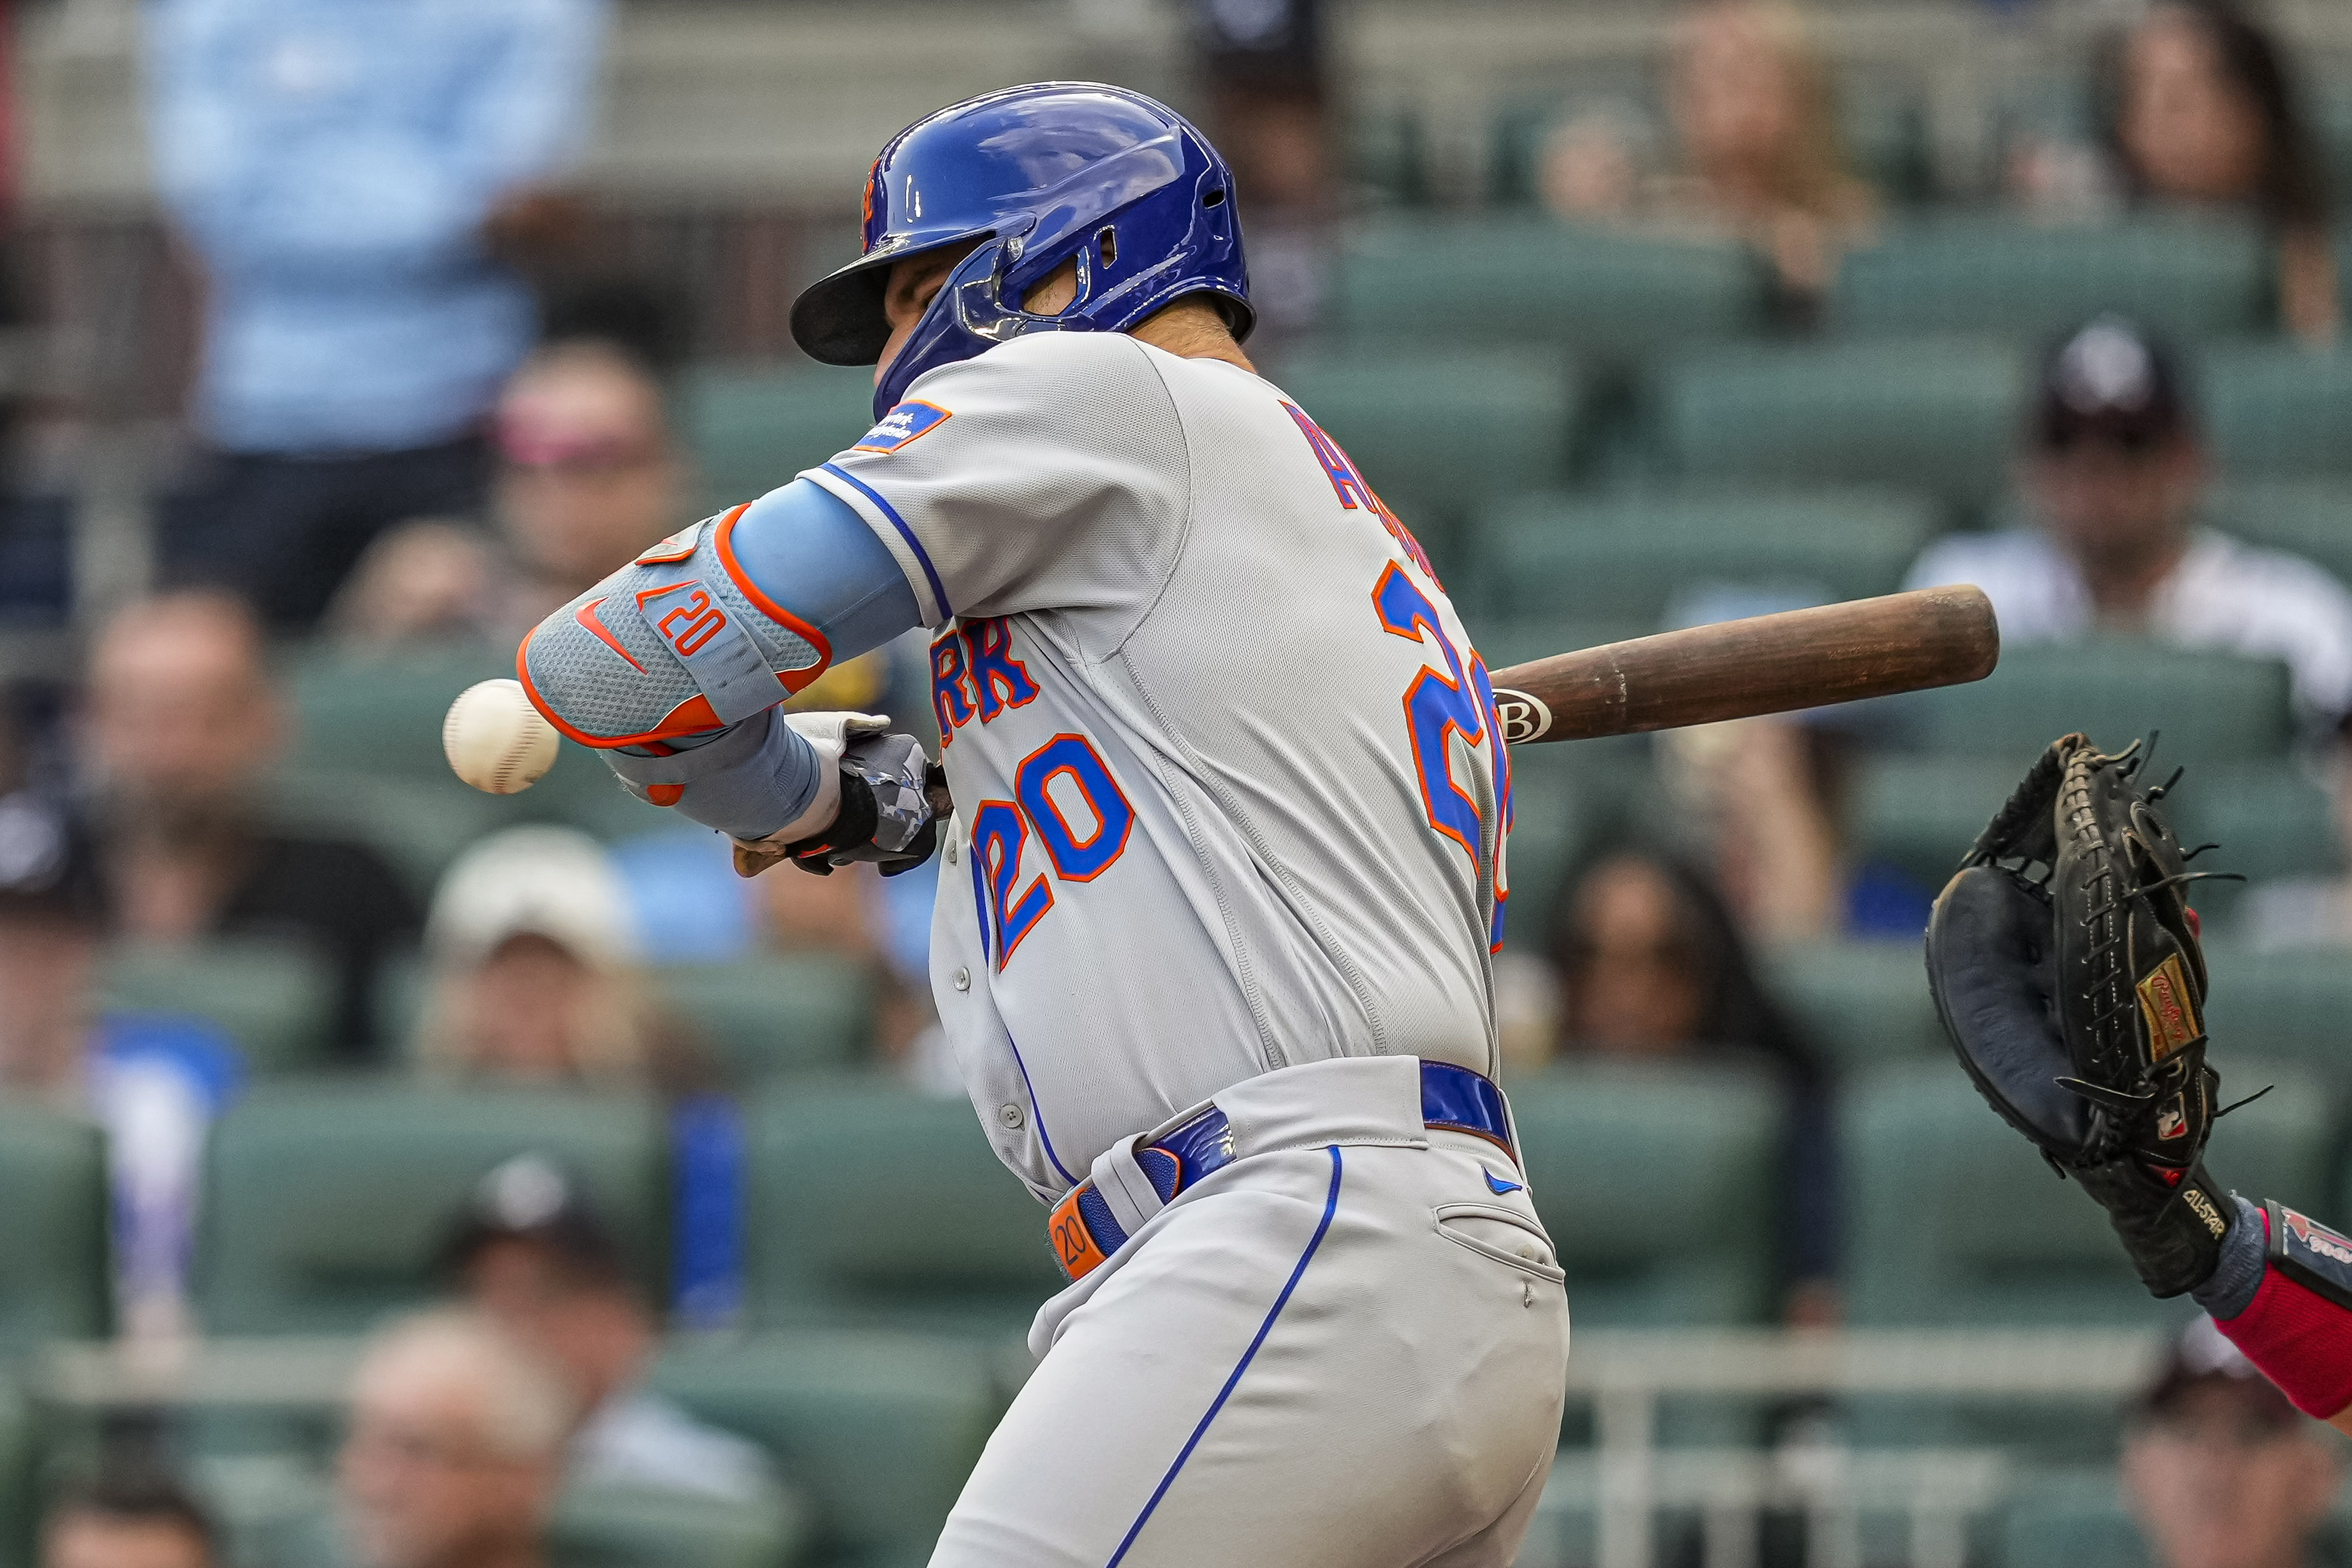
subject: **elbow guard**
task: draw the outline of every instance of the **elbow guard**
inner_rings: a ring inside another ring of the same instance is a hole
[[[764,595],[739,566],[730,538],[747,505],[675,534],[546,619],[525,638],[517,656],[519,679],[541,713],[564,736],[595,748],[643,746],[724,727],[753,716],[816,679],[832,661],[824,634]]]

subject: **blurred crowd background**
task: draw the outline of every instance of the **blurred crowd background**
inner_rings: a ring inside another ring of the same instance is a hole
[[[1928,900],[2040,747],[2066,729],[2154,747],[2200,870],[2217,980],[2210,1021],[2229,1091],[2277,1088],[2223,1124],[2211,1159],[2222,1181],[2340,1218],[2352,1213],[2352,7],[2112,0],[15,0],[0,94],[0,1561],[68,1568],[518,1568],[553,1563],[915,1564],[1022,1367],[1017,1332],[1058,1281],[1034,1205],[992,1165],[936,1034],[924,976],[931,877],[733,877],[722,842],[630,800],[576,747],[527,795],[475,795],[446,774],[439,717],[541,616],[682,523],[785,482],[866,428],[868,379],[800,359],[783,324],[797,288],[855,253],[858,182],[889,132],[957,96],[1057,75],[1120,80],[1191,111],[1233,161],[1263,327],[1250,351],[1346,447],[1427,547],[1490,666],[1664,628],[1955,580],[1993,596],[2006,648],[1989,682],[1909,700],[1516,755],[1503,1042],[1531,1176],[1585,1330],[2172,1332],[2084,1203],[1990,1118],[1944,1054],[1916,950]],[[1657,1440],[1789,1458],[1886,1447],[1999,1458],[2015,1475],[1945,1537],[1808,1516],[1801,1474],[1744,1534],[1666,1509],[1641,1563],[2291,1568],[2343,1559],[2342,1455],[2209,1335],[2151,1360],[2141,1393],[2060,1409],[1801,1399],[1668,1410]],[[801,699],[934,732],[921,633],[837,669]],[[1527,1563],[1592,1562],[1597,1504],[1563,1480]],[[1573,1405],[1565,1467],[1596,1435]]]

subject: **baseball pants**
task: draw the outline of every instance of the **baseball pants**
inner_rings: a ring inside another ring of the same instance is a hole
[[[1559,1270],[1511,1157],[1478,1136],[1423,1126],[1417,1059],[1385,1058],[1318,1062],[1263,1075],[1215,1097],[1234,1126],[1236,1159],[1160,1207],[1110,1259],[1044,1306],[1030,1335],[1041,1363],[988,1444],[938,1543],[931,1568],[1504,1568],[1514,1560],[1550,1467],[1560,1418],[1570,1326]]]

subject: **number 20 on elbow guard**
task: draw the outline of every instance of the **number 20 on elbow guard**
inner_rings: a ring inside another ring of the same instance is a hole
[[[1014,771],[1014,800],[982,800],[971,820],[971,871],[983,952],[1002,973],[1021,944],[1054,907],[1053,883],[1088,883],[1107,871],[1124,852],[1136,815],[1091,740],[1080,735],[1064,732],[1028,755]],[[1024,860],[1034,837],[1052,868],[1051,880],[1041,869],[1023,886]]]

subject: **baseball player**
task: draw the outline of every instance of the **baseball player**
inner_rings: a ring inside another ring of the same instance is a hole
[[[2206,1063],[2206,969],[2199,923],[2183,893],[2196,876],[2157,807],[2167,787],[2147,785],[2138,747],[2110,757],[2077,733],[2055,741],[1979,840],[1968,863],[1937,899],[1926,952],[1931,988],[1961,1062],[1991,1106],[2104,1207],[2143,1282],[2159,1299],[2189,1294],[2231,1341],[2304,1411],[2352,1433],[2352,1240],[2274,1201],[2259,1205],[2219,1187],[2201,1159],[2217,1112],[2218,1074]]]
[[[1252,319],[1230,172],[1192,126],[1152,99],[1114,87],[1061,82],[1005,89],[939,110],[888,142],[865,184],[865,253],[796,301],[794,336],[820,361],[877,365],[876,427],[834,460],[658,546],[540,624],[519,653],[520,678],[558,728],[604,753],[633,792],[731,835],[746,869],[782,857],[814,872],[865,858],[890,872],[943,855],[930,957],[937,1003],[977,1113],[1002,1161],[1051,1209],[1046,1230],[1071,1284],[1039,1312],[1029,1340],[1040,1364],[986,1448],[938,1543],[936,1565],[1501,1565],[1512,1561],[1549,1470],[1559,1424],[1569,1328],[1559,1267],[1529,1200],[1496,1068],[1490,956],[1502,936],[1510,779],[1486,672],[1423,552],[1345,453],[1243,354]],[[931,628],[932,694],[953,806],[918,743],[860,714],[781,715],[772,705],[825,669],[914,625]]]

